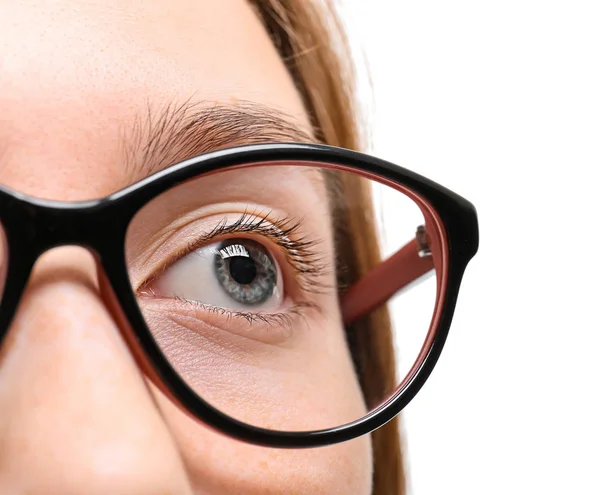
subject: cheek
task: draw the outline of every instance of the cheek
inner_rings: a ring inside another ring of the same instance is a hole
[[[202,349],[213,356],[195,361],[197,373],[194,388],[222,411],[245,422],[270,429],[300,431],[339,426],[365,414],[365,407],[345,341],[345,336],[335,310],[329,312],[329,317],[311,318],[301,326],[294,328],[296,337],[277,345],[268,345],[246,342],[238,347],[229,342],[206,341],[193,347]],[[371,440],[369,435],[336,445],[311,449],[275,449],[246,444],[212,431],[184,414],[162,395],[156,392],[165,417],[178,444],[196,488],[200,493],[295,493],[299,494],[332,493],[364,495],[371,493],[372,466]],[[177,338],[178,345],[182,345],[182,338]]]
[[[276,324],[262,325],[256,322],[249,326],[243,322],[226,324],[205,314],[197,317],[146,311],[146,315],[157,342],[176,370],[199,396],[227,415],[253,426],[282,431],[306,431],[336,427],[358,419],[367,413],[337,311],[329,311],[303,318],[298,316],[289,329],[280,331]]]
[[[191,419],[183,413],[159,392],[155,390],[158,402],[165,418],[178,445],[195,490],[199,493],[232,493],[259,494],[274,493],[313,494],[317,493],[367,495],[372,491],[372,457],[370,436],[364,436],[345,443],[314,449],[277,449],[255,446],[243,443],[214,432]]]

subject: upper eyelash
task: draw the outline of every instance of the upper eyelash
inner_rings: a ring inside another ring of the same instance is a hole
[[[223,218],[211,231],[196,238],[186,248],[181,257],[195,250],[221,235],[246,234],[261,234],[270,239],[285,251],[286,259],[299,274],[298,283],[302,290],[314,292],[321,292],[332,288],[330,284],[324,283],[322,279],[323,275],[331,275],[331,266],[326,257],[316,248],[324,242],[319,239],[312,239],[305,235],[298,237],[298,232],[301,227],[302,221],[295,221],[289,216],[281,218],[270,218],[272,211],[251,211],[245,210],[240,217],[233,223],[227,225],[227,217]]]

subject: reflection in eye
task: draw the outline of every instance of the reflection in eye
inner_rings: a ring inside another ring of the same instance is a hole
[[[161,295],[223,308],[248,309],[270,309],[278,307],[282,300],[283,292],[281,278],[278,274],[279,268],[265,247],[253,240],[241,238],[230,239],[199,248],[177,261],[165,271],[156,283],[154,290]]]

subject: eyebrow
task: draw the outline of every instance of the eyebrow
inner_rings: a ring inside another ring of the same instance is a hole
[[[312,132],[296,118],[281,111],[262,104],[239,100],[232,104],[196,101],[189,99],[183,102],[172,102],[157,110],[149,102],[145,111],[137,114],[131,127],[122,129],[119,144],[124,154],[127,177],[134,182],[181,161],[208,152],[232,146],[276,142],[316,142]]]

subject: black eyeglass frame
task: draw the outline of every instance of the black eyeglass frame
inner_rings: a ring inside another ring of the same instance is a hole
[[[64,202],[39,199],[0,186],[0,219],[6,238],[5,279],[0,304],[0,346],[4,340],[36,260],[47,250],[64,245],[77,245],[89,249],[97,259],[102,290],[111,303],[111,310],[123,329],[130,348],[144,372],[188,414],[216,430],[243,441],[271,447],[290,448],[316,447],[346,441],[371,432],[392,419],[412,400],[430,375],[441,353],[448,334],[465,268],[478,249],[478,224],[475,207],[464,198],[426,178],[406,169],[370,155],[331,146],[299,143],[279,143],[243,146],[211,152],[180,162],[107,197],[95,200],[76,202]],[[273,431],[249,425],[232,418],[207,403],[192,390],[172,367],[158,346],[145,322],[129,280],[125,252],[125,239],[130,222],[139,210],[155,197],[179,184],[206,174],[248,164],[292,161],[327,163],[388,181],[409,189],[428,202],[442,221],[447,241],[447,281],[439,321],[431,347],[416,373],[391,398],[359,420],[338,427],[315,431],[299,432]]]

